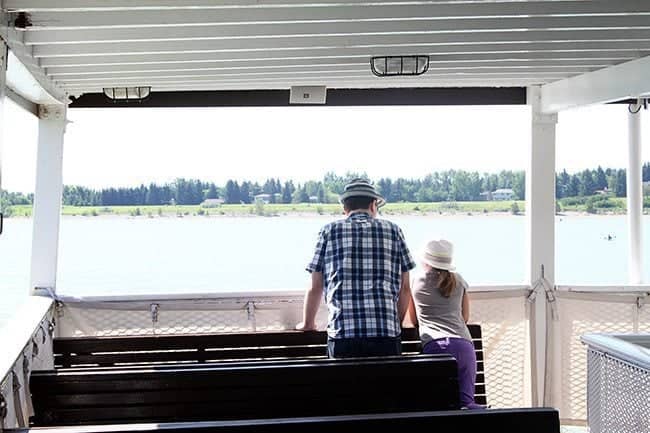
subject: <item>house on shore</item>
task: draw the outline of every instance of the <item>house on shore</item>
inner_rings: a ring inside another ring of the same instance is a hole
[[[282,194],[278,193],[271,194],[265,193],[260,193],[262,194],[258,194],[253,197],[253,202],[255,203],[259,202],[264,204],[277,203],[281,203],[282,201]]]
[[[267,204],[271,203],[271,199],[272,195],[267,193],[263,193],[255,195],[254,194],[253,200],[254,204],[259,202],[265,204]]]
[[[224,200],[219,198],[215,198],[217,199],[206,199],[201,203],[201,207],[206,208],[213,208],[218,207],[224,204]]]
[[[492,199],[492,193],[489,191],[484,191],[486,192],[481,192],[479,195],[479,200],[482,201],[491,201]]]
[[[501,188],[503,189],[498,189],[492,192],[491,194],[492,200],[497,201],[512,200],[514,197],[514,192],[512,189],[508,188]]]
[[[605,196],[609,195],[611,191],[610,191],[608,187],[605,187],[601,190],[596,190],[595,193],[596,195],[600,195]]]

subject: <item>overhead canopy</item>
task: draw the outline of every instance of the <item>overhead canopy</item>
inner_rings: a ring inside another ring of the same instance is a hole
[[[22,52],[21,60],[38,68],[39,73],[69,94],[98,93],[105,87],[130,86],[151,86],[153,92],[223,90],[284,89],[294,85],[324,85],[330,88],[461,87],[517,87],[561,82],[571,86],[571,81],[562,81],[650,55],[650,0],[422,0],[263,0],[4,0],[4,8],[15,28],[9,32],[10,46]],[[415,77],[374,77],[369,66],[372,56],[425,54],[430,56],[430,67],[424,75]],[[580,99],[582,103],[603,102],[650,92],[643,84],[632,90],[599,96],[599,100]],[[568,94],[563,83],[546,96],[547,109],[570,107],[571,101],[547,100]],[[647,77],[650,73],[647,61],[633,68],[630,73]]]

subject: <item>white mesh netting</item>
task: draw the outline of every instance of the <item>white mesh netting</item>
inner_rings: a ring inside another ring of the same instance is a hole
[[[650,432],[650,371],[637,367],[595,350],[588,350],[588,388],[589,410],[589,425],[591,433],[645,433]]]
[[[60,312],[59,336],[111,336],[214,333],[231,332],[277,331],[291,329],[300,321],[302,314],[302,294],[280,294],[273,296],[185,300],[161,300],[122,302],[110,302],[66,303]],[[530,405],[530,346],[525,291],[506,291],[472,293],[472,322],[482,324],[488,401],[494,407],[518,407]],[[319,326],[322,330],[326,326],[327,311],[323,305],[317,316]]]
[[[650,333],[650,299],[646,298],[642,302],[640,301],[638,305],[639,309],[638,314],[639,314],[638,323],[638,332],[645,333]]]
[[[558,320],[552,323],[552,340],[549,347],[554,358],[551,374],[551,386],[554,390],[551,404],[560,410],[560,417],[565,422],[584,422],[587,418],[587,351],[579,338],[585,333],[631,333],[637,331],[635,324],[639,323],[639,310],[637,306],[637,296],[632,294],[627,295],[557,292],[557,302]],[[643,327],[647,326],[644,322]]]
[[[132,336],[248,332],[265,331],[275,331],[293,329],[301,319],[303,302],[302,295],[287,294],[274,296],[210,298],[194,299],[162,300],[106,302],[66,302],[60,309],[59,314],[60,324],[58,328],[59,336],[71,337],[96,336]],[[326,310],[323,305],[316,319],[323,328],[326,323]]]
[[[483,335],[487,400],[492,407],[525,407],[531,404],[529,319],[527,315],[526,298],[522,292],[513,295],[489,293],[475,293],[471,295],[471,321],[481,324]]]

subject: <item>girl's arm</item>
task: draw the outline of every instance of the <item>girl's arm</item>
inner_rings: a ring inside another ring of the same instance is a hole
[[[418,323],[416,311],[415,309],[412,289],[409,294],[408,305],[405,316],[402,323],[402,327],[417,327]]]
[[[397,305],[398,309],[399,321],[403,322],[407,313],[411,298],[411,293],[409,276],[409,272],[402,272],[400,291],[398,297],[398,301]]]
[[[467,323],[469,322],[470,314],[470,303],[469,296],[466,290],[465,290],[463,294],[462,301],[462,314],[463,320]]]

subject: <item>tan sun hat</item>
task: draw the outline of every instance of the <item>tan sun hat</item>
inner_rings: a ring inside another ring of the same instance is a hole
[[[427,243],[422,252],[422,256],[421,258],[423,262],[437,269],[452,271],[456,268],[452,265],[453,251],[453,245],[448,241],[440,239],[442,240],[434,240]]]

